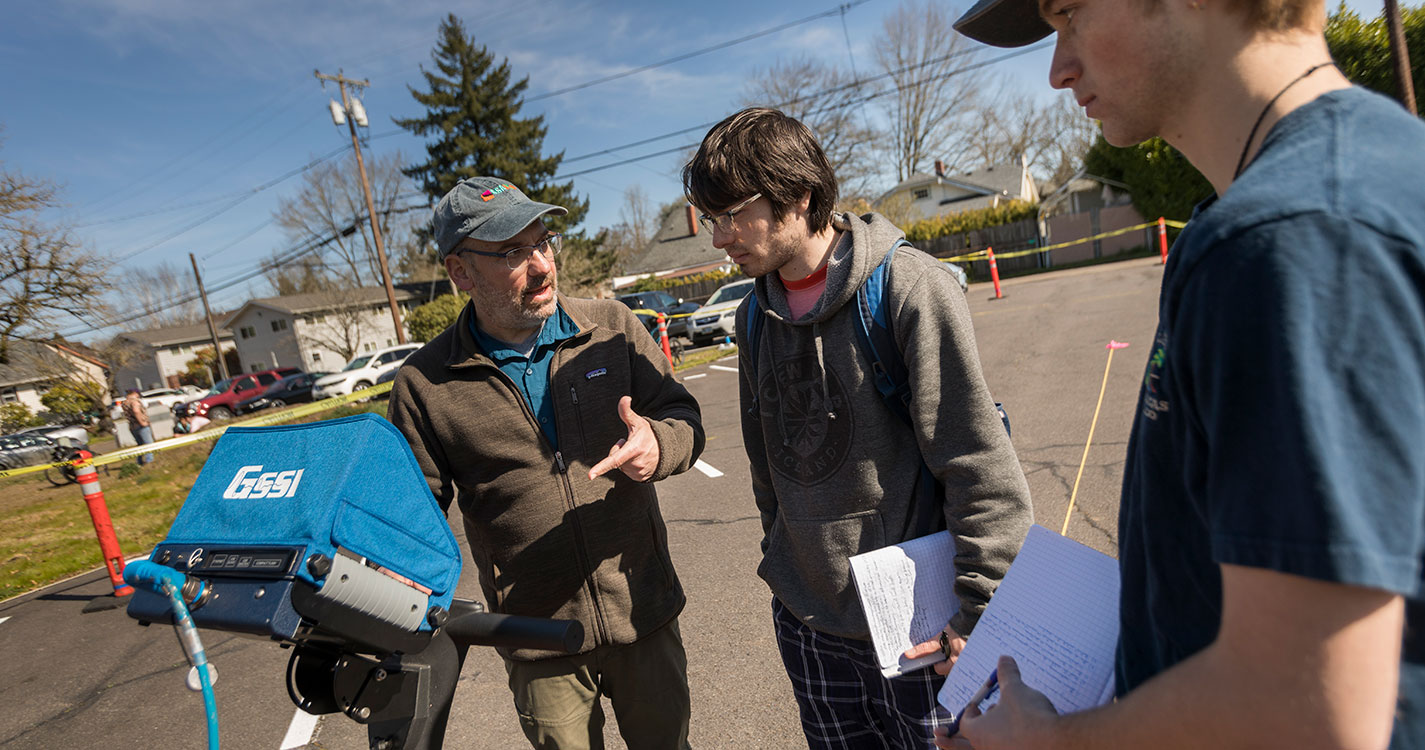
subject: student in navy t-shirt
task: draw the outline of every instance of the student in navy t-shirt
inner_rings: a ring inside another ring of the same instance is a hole
[[[1217,195],[1200,205],[1174,247],[1165,272],[1156,329],[1127,456],[1120,521],[1122,592],[1116,704],[1060,718],[1042,695],[1023,684],[1011,660],[1000,661],[1001,702],[986,712],[968,711],[959,737],[938,739],[940,747],[1021,748],[1425,747],[1425,604],[1421,593],[1425,538],[1425,124],[1388,99],[1351,86],[1331,62],[1323,36],[1323,0],[981,0],[956,26],[969,36],[1001,46],[1019,46],[1057,32],[1051,84],[1072,91],[1112,144],[1126,146],[1159,134],[1183,152],[1213,184]]]

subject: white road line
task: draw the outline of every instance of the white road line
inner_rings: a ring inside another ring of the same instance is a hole
[[[0,618],[0,624],[2,624],[12,618],[8,616],[6,617]]]
[[[310,744],[319,716],[308,713],[297,708],[279,750],[294,750]]]
[[[684,380],[688,380],[706,377],[706,373],[700,373],[698,374],[689,375],[683,378]]]
[[[734,367],[728,367],[714,364],[709,366],[709,369],[725,371],[732,372],[739,372],[738,368]]]
[[[706,475],[711,478],[715,478],[724,476],[724,473],[718,470],[700,459],[695,462],[694,467]]]

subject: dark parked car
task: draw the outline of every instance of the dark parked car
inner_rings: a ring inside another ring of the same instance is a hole
[[[57,443],[45,436],[34,432],[0,436],[0,468],[12,469],[39,464],[49,463],[55,459]]]
[[[681,317],[670,317],[668,321],[668,336],[687,336],[688,318],[685,314],[694,312],[699,308],[699,304],[676,299],[664,291],[649,291],[621,295],[616,298],[634,310],[644,309],[663,313],[668,316],[681,315]],[[640,315],[640,319],[644,320],[650,331],[656,331],[656,317]]]
[[[315,381],[327,373],[297,373],[286,377],[274,383],[258,396],[235,403],[234,410],[236,414],[245,414],[269,408],[281,408],[290,404],[310,402],[314,399],[312,394]]]
[[[87,447],[90,441],[89,433],[82,427],[72,425],[68,426],[46,425],[47,426],[32,427],[21,430],[11,437],[18,437],[23,435],[36,434],[44,436],[58,444],[76,448]]]

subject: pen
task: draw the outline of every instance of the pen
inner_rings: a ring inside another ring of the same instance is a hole
[[[986,681],[977,691],[962,710],[952,720],[948,726],[948,736],[952,737],[957,734],[961,720],[970,707],[977,706],[992,695],[998,686],[997,668],[990,673]]]

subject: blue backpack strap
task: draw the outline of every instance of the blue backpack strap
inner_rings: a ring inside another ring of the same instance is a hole
[[[908,371],[894,336],[893,318],[888,310],[889,284],[892,263],[898,249],[911,244],[902,238],[891,248],[857,291],[858,318],[857,337],[862,352],[870,362],[876,387],[886,405],[905,425],[914,428],[910,412],[911,394]],[[947,528],[943,507],[943,488],[922,458],[918,477],[916,501],[910,506],[904,538],[915,538]]]
[[[755,287],[747,296],[748,303],[745,329],[743,333],[744,341],[738,340],[739,351],[745,346],[748,354],[749,370],[749,378],[751,382],[752,403],[749,407],[749,412],[754,416],[758,413],[757,406],[757,369],[758,341],[765,320],[759,309]]]
[[[888,287],[892,261],[898,248],[910,245],[902,238],[886,254],[864,283],[858,289],[856,294],[858,310],[857,340],[871,365],[875,385],[885,404],[907,424],[911,424],[910,411],[911,390],[908,380],[908,372],[894,337],[893,321],[887,310]]]

